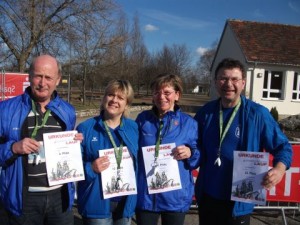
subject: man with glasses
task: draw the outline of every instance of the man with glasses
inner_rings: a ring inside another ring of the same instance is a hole
[[[254,151],[258,152],[264,150],[268,151],[274,156],[273,167],[262,180],[262,184],[266,189],[270,189],[280,182],[285,173],[286,169],[290,167],[292,155],[292,149],[286,136],[282,133],[278,124],[272,117],[267,108],[248,99],[241,95],[245,87],[246,77],[244,66],[237,60],[226,58],[220,62],[215,71],[215,86],[221,98],[210,102],[203,106],[197,113],[195,118],[198,122],[199,136],[201,155],[200,171],[196,183],[196,197],[199,208],[199,220],[201,225],[206,225],[210,224],[219,225],[223,225],[250,224],[250,214],[253,210],[254,204],[231,201],[232,174],[233,172],[233,151]]]

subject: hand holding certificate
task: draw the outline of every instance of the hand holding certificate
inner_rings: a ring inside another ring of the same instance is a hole
[[[263,152],[254,152],[238,151],[234,151],[234,161],[233,172],[232,189],[231,200],[243,202],[252,203],[263,205],[267,204],[266,203],[266,191],[262,184],[263,179],[266,174],[268,170],[269,153]]]
[[[44,145],[45,151],[46,164],[48,180],[50,186],[71,182],[82,180],[84,180],[84,175],[82,159],[81,154],[80,141],[74,139],[74,138],[78,131],[65,131],[63,132],[47,133],[43,134]]]
[[[176,147],[174,142],[169,144],[163,144],[159,146],[159,154],[157,158],[155,156],[155,146],[147,146],[142,148],[143,156],[145,165],[145,169],[149,194],[165,192],[180,189],[182,188],[177,160],[173,159],[173,149]]]
[[[128,195],[137,194],[136,181],[135,173],[132,159],[126,146],[123,146],[122,152],[122,158],[120,167],[118,170],[118,166],[114,151],[114,149],[99,150],[99,156],[108,156],[110,163],[109,167],[101,172],[101,179],[103,194],[104,199],[120,196]]]

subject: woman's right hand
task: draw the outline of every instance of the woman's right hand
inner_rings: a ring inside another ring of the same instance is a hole
[[[108,156],[103,156],[98,158],[92,162],[92,166],[93,170],[97,173],[100,173],[109,167],[110,164]]]

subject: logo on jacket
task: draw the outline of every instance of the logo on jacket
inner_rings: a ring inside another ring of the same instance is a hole
[[[179,121],[175,120],[174,121],[174,125],[177,126],[179,125]]]
[[[235,134],[236,137],[239,138],[240,138],[240,127],[238,127],[240,126],[236,127]]]
[[[93,142],[98,141],[97,137],[93,137],[91,141]]]

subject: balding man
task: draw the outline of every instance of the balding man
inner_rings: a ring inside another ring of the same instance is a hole
[[[10,224],[35,225],[47,224],[48,225],[70,225],[74,223],[73,214],[71,210],[74,198],[74,184],[72,183],[50,187],[48,183],[44,154],[40,154],[44,133],[73,130],[75,125],[76,117],[74,108],[58,96],[56,88],[60,81],[61,77],[61,66],[55,58],[49,55],[42,55],[35,58],[32,63],[29,70],[30,86],[25,90],[24,94],[0,103],[0,146],[0,165],[2,169],[0,181],[1,200],[8,213]]]

